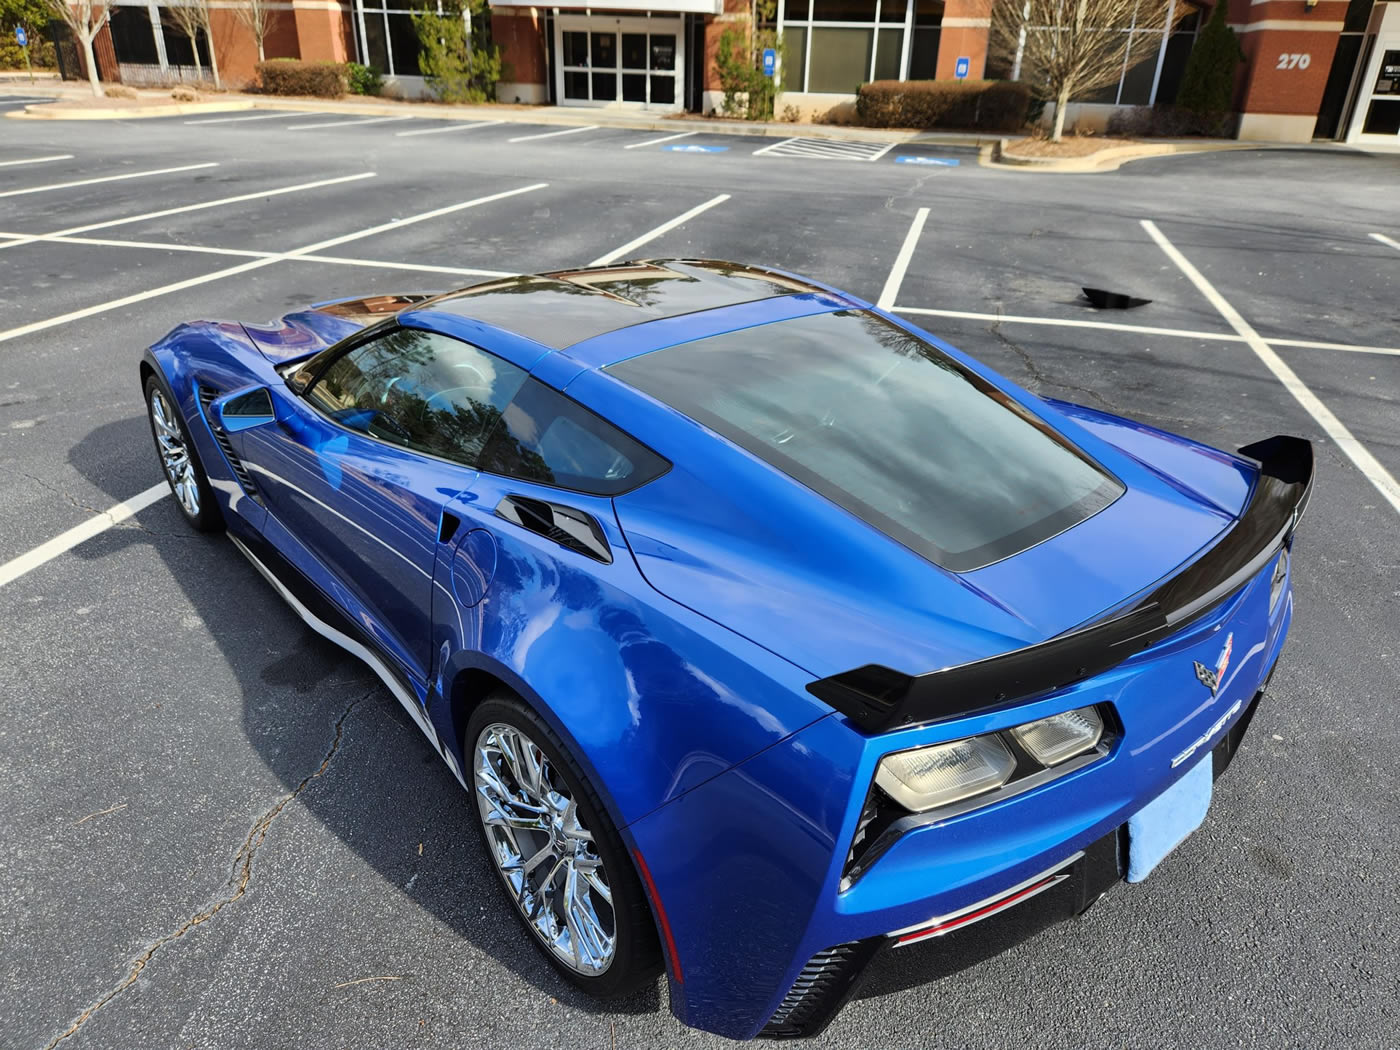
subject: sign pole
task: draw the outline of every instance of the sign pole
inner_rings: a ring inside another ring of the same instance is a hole
[[[28,74],[29,81],[33,83],[34,79],[27,46],[27,35],[26,31],[22,25],[17,25],[15,29],[15,36],[17,44],[21,47],[24,58],[26,70]]]

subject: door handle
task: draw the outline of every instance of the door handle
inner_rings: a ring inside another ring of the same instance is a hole
[[[496,515],[573,551],[609,565],[613,560],[610,548],[602,529],[595,517],[587,512],[563,505],[512,494],[502,498],[495,508]]]

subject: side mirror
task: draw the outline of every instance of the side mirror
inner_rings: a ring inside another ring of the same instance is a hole
[[[227,432],[236,432],[276,422],[277,415],[269,388],[260,386],[236,391],[212,402],[210,409],[216,423]]]

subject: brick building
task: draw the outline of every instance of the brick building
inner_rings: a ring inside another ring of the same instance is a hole
[[[607,7],[530,5],[527,0],[493,0],[492,33],[508,63],[508,79],[497,89],[501,101],[668,112],[710,112],[722,99],[713,56],[725,26],[748,19],[749,0],[605,0]],[[1246,55],[1236,96],[1241,138],[1278,141],[1323,139],[1400,144],[1400,0],[1223,0]],[[849,107],[857,84],[873,79],[950,79],[964,58],[971,78],[1007,75],[1005,56],[988,55],[990,0],[779,0],[776,27],[784,42],[779,112],[790,106],[806,117]],[[292,0],[275,4],[278,22],[266,43],[267,56],[362,62],[384,72],[392,91],[413,96],[424,92],[408,0]],[[1174,18],[1168,31],[1133,32],[1119,81],[1071,105],[1070,122],[1101,127],[1118,108],[1173,101],[1198,29],[1210,11],[1204,0],[1172,0]],[[110,33],[123,79],[177,79],[192,74],[191,42],[170,29],[156,0],[114,0],[119,6]],[[213,0],[216,53],[225,77],[234,84],[251,78],[256,55],[252,38],[231,16],[235,0]]]

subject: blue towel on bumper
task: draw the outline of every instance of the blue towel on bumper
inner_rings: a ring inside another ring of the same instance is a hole
[[[1211,752],[1207,751],[1202,759],[1175,784],[1129,819],[1128,883],[1142,882],[1159,863],[1203,822],[1212,797],[1213,775]]]

